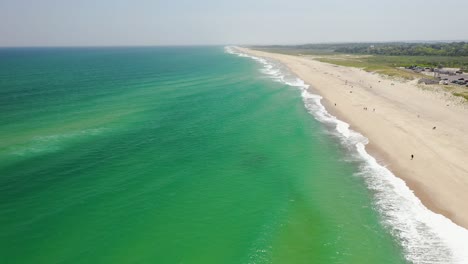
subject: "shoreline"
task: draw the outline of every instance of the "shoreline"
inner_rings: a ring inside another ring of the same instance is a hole
[[[351,128],[370,140],[365,147],[368,153],[375,158],[379,164],[387,168],[397,177],[402,179],[427,208],[436,213],[444,216],[463,228],[468,229],[468,209],[464,202],[468,200],[468,165],[463,160],[468,158],[464,152],[468,147],[468,118],[468,110],[462,105],[456,105],[456,101],[439,93],[422,90],[413,82],[404,82],[387,78],[358,69],[328,64],[303,57],[265,52],[235,47],[240,51],[252,55],[276,60],[282,63],[301,79],[311,86],[310,90],[322,97],[322,103],[330,114],[349,124]]]

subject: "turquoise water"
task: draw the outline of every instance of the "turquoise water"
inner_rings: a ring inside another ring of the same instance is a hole
[[[272,80],[260,72],[260,65],[251,60],[225,53],[222,47],[163,47],[153,48],[0,49],[0,263],[405,263],[401,247],[383,226],[374,205],[372,192],[367,189],[363,179],[357,175],[359,165],[349,159],[345,150],[326,128],[308,113],[298,89]]]

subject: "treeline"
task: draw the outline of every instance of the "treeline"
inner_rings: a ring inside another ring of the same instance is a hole
[[[291,53],[302,53],[306,54],[311,53],[322,53],[326,52],[333,53],[360,54],[386,55],[393,56],[468,56],[468,42],[436,43],[415,43],[394,42],[390,43],[338,43],[316,44],[290,45],[257,46],[254,47],[267,50],[274,50]]]
[[[373,44],[369,43],[341,45],[333,50],[339,53],[362,54],[389,55],[392,56],[397,56],[401,55],[406,56],[468,56],[468,42],[454,42],[452,43],[385,43]]]

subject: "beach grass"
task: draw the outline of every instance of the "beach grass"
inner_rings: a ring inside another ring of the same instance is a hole
[[[393,67],[405,67],[409,66],[416,65],[424,67],[436,67],[440,65],[444,67],[459,68],[468,66],[468,57],[460,57],[438,56],[397,56],[375,55],[350,55],[340,54],[335,57],[345,58],[346,60],[357,61],[363,62],[365,66],[370,65]]]
[[[467,100],[468,100],[468,91],[464,92],[456,92],[452,94],[456,96],[462,97]]]
[[[332,56],[322,56],[315,58],[319,61],[348,67],[353,67],[360,68],[364,70],[369,72],[373,72],[393,77],[397,77],[410,80],[417,78],[425,77],[424,75],[402,69],[397,67],[402,67],[402,61],[398,62],[395,58],[386,58],[387,56],[359,55],[334,55]]]
[[[390,76],[400,77],[405,79],[428,78],[428,76],[405,70],[399,67],[407,67],[413,65],[417,65],[423,67],[436,67],[440,65],[447,67],[459,68],[468,66],[468,57],[429,56],[395,56],[373,55],[347,55],[339,54],[341,55],[325,56],[320,56],[316,58],[317,60],[334,64],[351,67],[358,67],[370,72],[375,72]]]

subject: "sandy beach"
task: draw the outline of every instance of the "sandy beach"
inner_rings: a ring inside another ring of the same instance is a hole
[[[322,102],[330,113],[350,124],[350,128],[361,133],[369,139],[369,143],[366,147],[367,151],[406,183],[429,209],[445,216],[464,228],[468,228],[468,111],[467,106],[447,93],[424,89],[413,81],[406,81],[389,78],[355,68],[343,67],[320,62],[306,57],[269,53],[242,48],[237,48],[243,52],[256,56],[278,60],[284,64],[293,72],[310,85],[312,90],[323,97]]]

